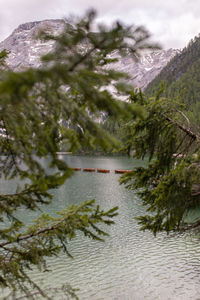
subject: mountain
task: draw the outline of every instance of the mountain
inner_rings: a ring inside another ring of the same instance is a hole
[[[54,46],[53,42],[44,42],[36,38],[42,29],[58,34],[61,32],[64,24],[64,20],[45,20],[43,21],[31,22],[20,25],[7,39],[0,43],[0,51],[4,49],[9,51],[7,62],[10,68],[16,71],[24,69],[28,67],[38,67],[41,65],[40,58],[42,55],[50,51]],[[134,62],[132,58],[128,56],[126,57],[119,57],[119,61],[111,66],[117,70],[127,72],[130,76],[129,82],[136,87],[144,89],[148,84],[179,51],[180,50],[171,49],[167,50],[154,51],[146,54],[141,57],[138,62]],[[117,57],[117,53],[113,53],[113,57]]]
[[[53,48],[54,42],[50,41],[41,41],[38,37],[39,33],[43,30],[52,32],[58,34],[63,30],[64,20],[45,20],[43,21],[39,21],[22,24],[16,29],[13,32],[10,36],[0,43],[0,51],[6,49],[9,53],[7,63],[9,67],[13,70],[17,71],[29,67],[38,67],[41,65],[40,58],[43,55],[49,52]]]
[[[118,57],[118,60],[119,59],[117,63],[110,65],[114,68],[119,71],[127,72],[130,76],[130,78],[129,82],[133,84],[135,87],[143,89],[148,85],[163,68],[178,52],[179,54],[179,50],[175,49],[170,49],[168,50],[161,50],[153,51],[149,53],[147,53],[140,57],[138,62],[134,62],[132,58],[127,56],[128,57]]]
[[[180,97],[185,104],[187,110],[192,110],[192,107],[196,106],[196,104],[200,102],[200,35],[191,40],[187,47],[186,47],[168,63],[149,85],[148,85],[144,92],[149,96],[154,95],[160,88],[162,81],[166,87],[163,93],[163,96],[174,98],[175,97]]]

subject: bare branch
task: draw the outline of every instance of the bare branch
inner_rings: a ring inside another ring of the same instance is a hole
[[[180,124],[176,121],[175,121],[170,118],[166,116],[165,115],[165,119],[171,123],[175,125],[184,132],[190,137],[193,139],[198,141],[199,139],[198,135],[193,132],[189,129],[185,128],[184,126]]]
[[[191,127],[190,124],[191,126],[189,119],[187,117],[182,111],[178,110],[176,111],[179,112],[186,120],[188,124],[189,129]]]

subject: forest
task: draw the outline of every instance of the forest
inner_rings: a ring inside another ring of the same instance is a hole
[[[73,26],[67,26],[60,36],[43,33],[39,38],[56,41],[56,46],[53,52],[49,53],[42,58],[43,66],[39,69],[31,68],[21,72],[14,72],[6,66],[6,51],[1,52],[0,95],[0,122],[1,128],[0,145],[1,149],[0,166],[2,179],[9,180],[16,178],[21,182],[13,194],[0,193],[0,220],[1,224],[0,237],[0,258],[1,262],[0,279],[1,287],[11,289],[10,297],[15,298],[19,290],[27,297],[34,299],[34,295],[30,293],[30,287],[48,299],[47,295],[29,276],[27,271],[34,266],[41,271],[46,271],[46,258],[56,256],[63,250],[69,257],[68,244],[80,231],[87,237],[97,240],[103,240],[108,234],[101,226],[114,224],[113,218],[117,215],[117,206],[105,212],[94,201],[84,202],[78,206],[74,205],[59,212],[57,218],[46,214],[41,214],[32,226],[26,227],[22,220],[18,219],[14,213],[23,206],[28,210],[40,210],[40,204],[48,205],[52,199],[52,191],[61,186],[73,174],[73,170],[56,154],[62,144],[66,151],[75,153],[85,147],[94,151],[98,148],[104,151],[121,151],[138,159],[148,158],[149,164],[145,167],[139,167],[124,175],[120,181],[130,189],[137,189],[148,214],[137,218],[142,230],[149,230],[156,234],[160,231],[168,232],[186,230],[200,227],[200,218],[187,221],[187,217],[193,209],[199,209],[200,191],[200,157],[198,124],[194,122],[193,107],[198,104],[198,55],[200,42],[198,37],[178,56],[174,58],[147,89],[144,94],[140,91],[136,91],[123,80],[128,76],[114,70],[104,69],[105,65],[110,63],[109,54],[116,49],[123,55],[131,52],[134,60],[142,50],[155,47],[149,41],[149,33],[142,27],[125,26],[118,22],[108,31],[106,27],[100,26],[98,36],[91,33],[92,24],[96,14],[91,10],[84,18],[74,21]],[[108,89],[113,84],[119,95],[127,96],[127,102],[118,101]],[[94,121],[101,116],[103,111],[108,118],[102,125]],[[47,159],[51,174],[44,168],[41,161]],[[81,51],[81,43],[88,43],[87,51]],[[75,297],[74,290],[63,288],[63,290]],[[168,87],[159,86],[162,79]],[[182,92],[183,87],[187,92]]]

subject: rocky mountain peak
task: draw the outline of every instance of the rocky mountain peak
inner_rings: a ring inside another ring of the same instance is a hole
[[[17,29],[15,29],[15,32],[19,31],[18,32],[25,30],[30,30],[35,27],[41,24],[41,21],[37,21],[33,22],[30,22],[19,25]]]
[[[44,42],[36,38],[41,30],[49,30],[58,35],[62,30],[64,25],[64,21],[59,19],[54,20],[48,20],[31,22],[23,24],[16,28],[10,36],[2,42],[0,44],[0,51],[6,49],[9,53],[7,61],[10,68],[16,71],[24,69],[28,67],[39,67],[41,64],[40,57],[52,50],[54,43],[53,41]],[[110,66],[119,71],[126,72],[131,76],[129,82],[136,87],[144,89],[155,77],[163,68],[180,50],[170,49],[168,50],[153,51],[145,54],[136,62],[130,57],[120,57],[115,53],[111,56],[115,57],[118,56],[118,62],[117,62]]]
[[[64,22],[63,20],[45,20],[43,21],[39,21],[22,24],[17,28],[13,32],[10,36],[0,43],[0,51],[6,49],[9,53],[7,61],[8,66],[15,71],[22,70],[28,67],[39,67],[41,64],[40,57],[45,54],[52,50],[53,45],[52,41],[45,42],[38,39],[39,33],[44,30],[47,31],[51,31],[57,34],[61,32],[63,28]]]

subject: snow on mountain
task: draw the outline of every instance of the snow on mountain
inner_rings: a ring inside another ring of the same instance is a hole
[[[130,77],[129,82],[130,83],[134,85],[135,87],[143,89],[152,81],[169,61],[178,53],[179,53],[179,50],[175,49],[170,49],[168,50],[158,50],[150,52],[145,54],[139,58],[138,62],[132,61],[134,60],[130,57],[121,57],[118,61],[118,62],[113,64],[112,67],[119,71],[122,71],[128,73]]]
[[[6,49],[9,53],[7,63],[11,69],[16,70],[14,71],[22,70],[28,67],[37,67],[41,66],[40,57],[49,52],[53,48],[54,44],[52,41],[44,42],[36,38],[41,30],[46,30],[58,34],[63,30],[64,20],[45,20],[43,21],[31,22],[20,25],[7,39],[0,43],[0,51]],[[120,57],[115,53],[111,56],[115,57],[118,56],[118,62],[114,63],[110,66],[119,71],[126,72],[130,75],[129,83],[133,84],[135,87],[143,89],[149,84],[162,69],[180,50],[170,49],[168,50],[161,50],[153,51],[144,55],[136,62],[130,57]]]
[[[53,48],[54,42],[52,41],[44,42],[39,39],[38,38],[39,33],[43,30],[47,31],[51,31],[57,33],[61,32],[63,28],[63,24],[64,24],[62,20],[47,20],[43,21],[39,21],[27,23],[21,25],[16,29],[13,32],[7,39],[0,43],[0,51],[6,49],[9,53],[7,61],[8,66],[12,69],[16,71],[21,70],[28,67],[38,67],[41,65],[40,58],[43,55],[49,52]]]

